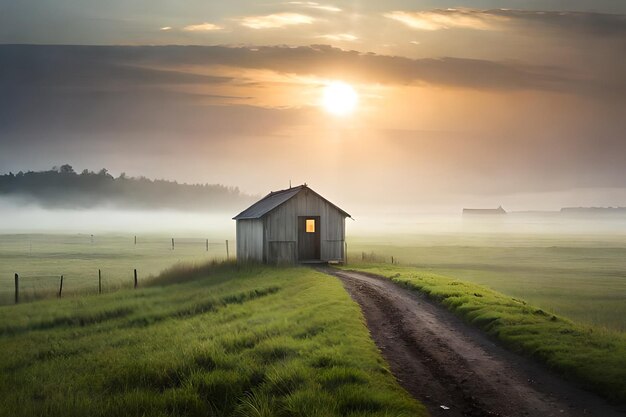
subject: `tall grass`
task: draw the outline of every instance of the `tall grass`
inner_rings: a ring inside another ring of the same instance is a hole
[[[600,330],[578,324],[528,304],[523,300],[507,296],[482,286],[448,277],[421,271],[414,268],[387,264],[356,264],[344,268],[372,273],[386,277],[399,284],[412,290],[421,292],[440,303],[470,323],[480,328],[498,339],[510,349],[535,358],[557,372],[616,402],[626,403],[626,336],[622,333]]]
[[[0,415],[7,416],[321,416],[419,416],[426,414],[424,408],[399,387],[369,336],[359,309],[336,279],[304,268],[271,268],[254,265],[216,263],[212,265],[178,266],[165,272],[146,287],[109,294],[42,301],[0,308]]]

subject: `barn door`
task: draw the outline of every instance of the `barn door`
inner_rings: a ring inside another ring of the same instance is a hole
[[[299,261],[320,260],[320,216],[300,216],[298,219],[298,257]]]

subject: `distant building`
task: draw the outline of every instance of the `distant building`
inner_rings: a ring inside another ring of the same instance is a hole
[[[233,218],[236,222],[237,243],[237,261],[256,261],[273,264],[280,263],[292,264],[305,262],[345,262],[345,219],[352,216],[324,198],[304,184],[288,189],[272,192]]]
[[[507,214],[507,212],[502,208],[504,207],[500,206],[496,209],[476,209],[464,208],[463,211],[463,215],[500,215]]]
[[[565,207],[560,210],[561,214],[572,215],[626,215],[626,207]]]

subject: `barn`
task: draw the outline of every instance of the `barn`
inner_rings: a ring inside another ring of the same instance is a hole
[[[273,264],[282,263],[289,264],[323,262],[345,262],[345,219],[352,216],[305,185],[272,192],[233,218],[236,222],[237,261],[256,261]]]

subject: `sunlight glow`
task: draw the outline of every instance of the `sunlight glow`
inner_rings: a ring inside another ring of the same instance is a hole
[[[241,25],[253,29],[267,29],[280,28],[288,26],[313,23],[316,19],[310,16],[297,13],[278,13],[262,16],[248,16],[241,19]]]
[[[352,86],[343,82],[336,81],[327,84],[323,91],[322,106],[330,113],[339,116],[344,116],[353,112],[358,104],[358,95]]]
[[[215,24],[204,22],[204,23],[185,26],[182,31],[191,32],[209,32],[218,31],[224,29],[220,26]]]

